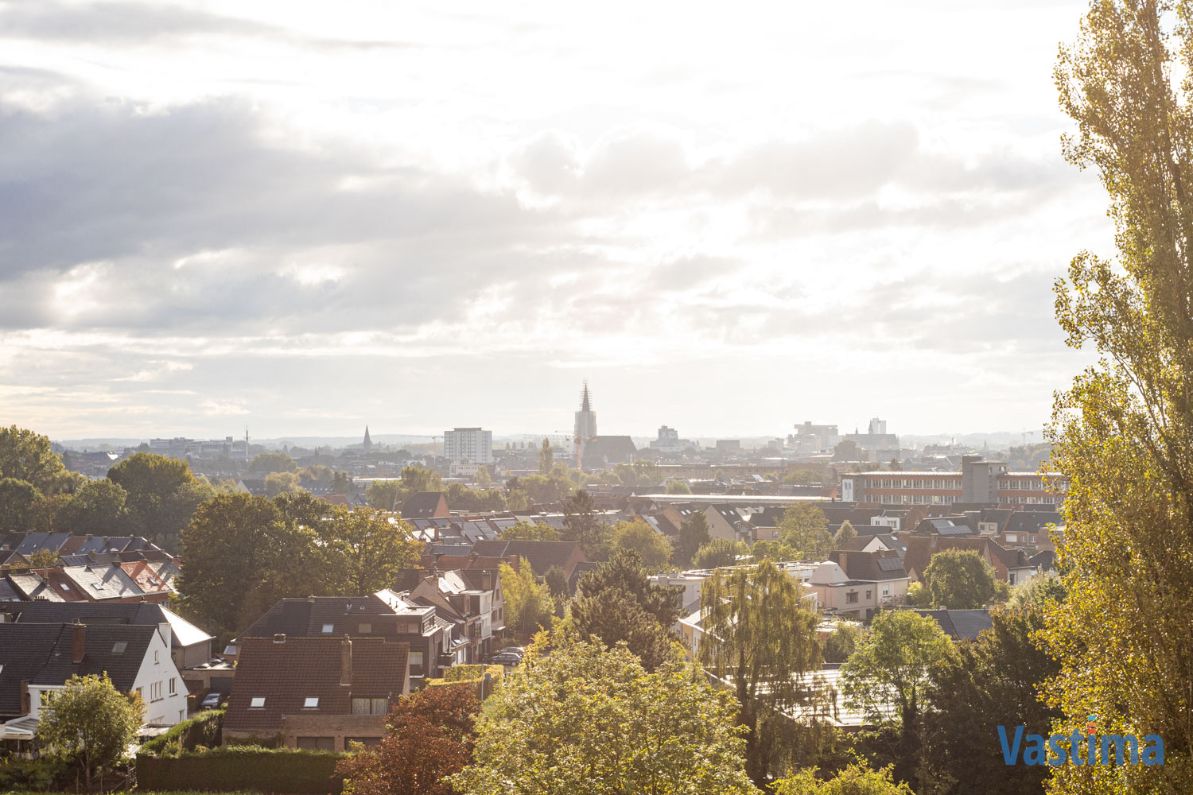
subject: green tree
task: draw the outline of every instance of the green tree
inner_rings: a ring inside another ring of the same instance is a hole
[[[1039,577],[1020,588],[1009,604],[991,610],[992,628],[981,633],[975,642],[960,644],[957,656],[932,669],[926,699],[931,706],[924,714],[925,760],[939,788],[952,792],[982,792],[997,795],[1042,791],[1047,768],[1023,765],[1007,766],[998,745],[990,743],[999,726],[1026,726],[1026,733],[1050,735],[1052,722],[1060,717],[1059,712],[1046,706],[1040,697],[1042,684],[1059,674],[1059,664],[1046,653],[1038,638],[1044,626],[1046,612],[1063,601],[1063,593],[1056,578]]]
[[[259,454],[253,458],[249,465],[249,470],[254,473],[264,475],[275,473],[286,473],[293,472],[297,467],[296,462],[289,454],[279,451],[268,451]]]
[[[1000,592],[994,569],[975,550],[947,549],[933,555],[923,574],[924,587],[930,595],[933,606],[950,609],[974,609],[988,606]]]
[[[309,577],[317,571],[313,531],[285,518],[277,506],[268,499],[244,494],[221,494],[202,504],[182,534],[182,552],[185,563],[178,584],[182,608],[187,615],[213,633],[228,639],[280,598],[309,595]]]
[[[186,462],[150,453],[137,453],[109,469],[108,478],[126,491],[125,509],[128,529],[131,534],[145,537],[170,549],[176,548],[182,528],[186,526],[198,506],[213,493],[209,485],[195,478]]]
[[[342,506],[330,506],[325,517],[314,525],[317,542],[317,554],[323,566],[316,576],[325,579],[324,593],[330,595],[366,595],[393,586],[400,571],[419,564],[423,544],[414,539],[412,526],[403,521],[391,521],[386,514],[370,509],[360,508],[350,511]]]
[[[543,438],[540,450],[539,459],[539,472],[544,475],[549,475],[554,469],[554,453],[550,442],[547,438]]]
[[[554,601],[548,587],[538,581],[529,563],[524,559],[519,558],[514,565],[502,562],[499,567],[499,573],[504,599],[504,606],[506,625],[520,636],[528,636],[540,629],[550,625],[554,611]]]
[[[720,538],[715,538],[700,547],[693,558],[692,567],[699,569],[710,569],[734,565],[739,554],[744,554],[743,545],[739,543]]]
[[[833,547],[839,549],[845,544],[858,536],[857,531],[849,520],[845,520],[841,524],[833,537]]]
[[[1091,4],[1075,44],[1063,50],[1056,71],[1061,107],[1076,123],[1076,134],[1065,141],[1064,154],[1075,165],[1097,171],[1107,191],[1119,255],[1112,261],[1084,251],[1070,263],[1067,281],[1057,283],[1056,315],[1071,347],[1093,346],[1100,358],[1057,399],[1049,435],[1054,444],[1052,463],[1070,483],[1064,503],[1065,543],[1057,552],[1068,596],[1064,610],[1053,611],[1047,642],[1063,666],[1047,692],[1066,717],[1056,727],[1063,733],[1080,727],[1087,714],[1096,713],[1101,733],[1160,733],[1166,745],[1165,765],[1056,769],[1050,788],[1066,792],[1118,789],[1155,792],[1193,792],[1193,639],[1193,568],[1188,555],[1193,546],[1193,280],[1193,120],[1189,100],[1193,37],[1189,4],[1147,0],[1102,0]]]
[[[41,492],[29,482],[9,477],[0,478],[0,532],[9,533],[21,533],[33,531],[39,503],[44,499]]]
[[[419,492],[438,492],[443,490],[442,478],[434,471],[425,467],[417,465],[410,465],[403,468],[400,474],[403,489],[408,494]]]
[[[718,571],[702,585],[703,628],[699,650],[700,659],[710,671],[733,691],[740,705],[739,720],[746,730],[746,767],[752,780],[762,786],[770,776],[787,768],[796,755],[798,744],[813,745],[817,736],[807,737],[788,716],[794,708],[812,706],[814,699],[804,675],[820,668],[821,652],[816,636],[817,616],[802,602],[799,582],[770,562],[765,561],[751,566]]]
[[[709,529],[706,517],[702,511],[694,511],[683,518],[678,533],[675,553],[677,561],[684,566],[690,566],[697,552],[710,540]]]
[[[691,488],[687,481],[672,478],[666,481],[665,486],[665,492],[668,494],[691,494]]]
[[[603,559],[607,555],[610,530],[603,518],[598,515],[593,500],[587,491],[581,489],[562,503],[564,530],[563,539],[579,543],[590,558]]]
[[[55,523],[60,527],[71,532],[81,534],[115,534],[121,530],[127,494],[119,484],[106,479],[84,481],[59,511]]]
[[[779,525],[779,538],[787,546],[797,551],[802,559],[819,561],[826,559],[833,546],[833,540],[827,529],[827,520],[823,512],[818,506],[804,503],[795,503],[785,510]]]
[[[544,583],[548,588],[552,596],[557,599],[566,598],[569,593],[569,587],[567,578],[562,568],[556,565],[551,567],[546,573],[544,577]]]
[[[6,428],[0,426],[0,479],[9,478],[28,482],[43,494],[53,494],[72,488],[79,477],[67,471],[62,460],[53,450],[48,437],[13,425]]]
[[[624,648],[605,649],[602,644],[577,640],[540,656],[532,646],[523,665],[488,701],[476,724],[477,737],[473,763],[450,780],[463,795],[505,795],[509,793],[619,795],[703,795],[707,793],[756,793],[742,767],[742,742],[733,721],[732,697],[705,684],[699,670],[674,660],[652,672],[645,671],[637,657]]]
[[[876,771],[863,761],[856,761],[840,771],[830,779],[824,780],[816,778],[816,768],[800,770],[776,781],[771,788],[774,795],[916,795],[905,782],[895,782],[893,776],[893,766],[888,766]],[[978,788],[972,792],[982,791]]]
[[[126,695],[116,690],[108,676],[72,676],[61,691],[47,693],[37,728],[37,738],[44,752],[80,766],[86,790],[91,789],[94,782],[124,757],[130,744],[135,741],[142,722],[143,705],[139,694]]]
[[[585,639],[594,636],[611,646],[623,641],[648,670],[653,670],[674,654],[670,628],[678,617],[680,605],[677,590],[650,582],[638,554],[632,550],[619,550],[606,562],[582,577],[570,610],[571,623],[580,638]]]
[[[798,551],[791,548],[781,541],[764,539],[754,543],[750,549],[751,556],[756,560],[769,559],[773,561],[794,561],[800,558]]]
[[[264,480],[266,493],[269,497],[273,497],[283,493],[289,493],[301,491],[302,489],[298,475],[294,472],[280,471],[267,474]]]
[[[377,510],[395,511],[399,510],[406,495],[405,491],[400,480],[378,480],[370,483],[365,491],[365,498],[369,505]]]
[[[824,649],[824,660],[829,663],[844,663],[856,649],[858,643],[865,634],[865,630],[858,624],[847,621],[838,621],[833,631],[825,638]]]
[[[611,533],[611,549],[615,552],[619,550],[630,550],[636,553],[647,570],[653,572],[660,571],[668,567],[672,552],[672,546],[668,539],[640,518],[630,521],[620,522],[613,527]]]
[[[560,540],[558,531],[547,523],[520,521],[501,531],[500,536],[502,540],[529,540],[556,541]]]
[[[921,718],[925,705],[925,693],[933,670],[954,660],[956,652],[951,641],[934,619],[909,611],[898,610],[880,612],[853,653],[842,667],[841,676],[846,699],[853,707],[862,710],[874,723],[897,726],[899,734],[896,750],[896,775],[916,787],[922,754]]]

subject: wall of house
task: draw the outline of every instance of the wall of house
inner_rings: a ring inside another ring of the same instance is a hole
[[[333,746],[332,751],[347,751],[347,743],[352,740],[378,740],[385,735],[385,715],[283,715],[280,731],[283,746],[294,748],[299,747],[299,738],[331,738]]]
[[[134,687],[140,690],[145,704],[145,725],[171,726],[187,718],[187,689],[172,656],[168,643],[160,632],[154,634],[134,682]]]

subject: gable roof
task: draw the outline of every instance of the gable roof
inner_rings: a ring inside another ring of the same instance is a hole
[[[324,597],[290,598],[279,600],[247,629],[240,634],[240,638],[263,637],[271,638],[282,633],[288,637],[325,637],[341,638],[346,635],[356,638],[363,636],[360,630],[361,623],[370,624],[370,631],[366,635],[396,636],[397,629],[393,619],[400,615],[394,606],[373,595],[355,597]],[[332,627],[329,632],[322,631],[328,626]]]
[[[98,602],[100,603],[33,601],[19,607],[18,622],[23,624],[44,623],[72,623],[78,621],[89,626],[105,625],[123,625],[156,626],[164,623],[169,625],[171,630],[171,646],[184,647],[210,640],[214,637],[162,605],[148,602],[132,603]]]
[[[115,687],[122,692],[130,691],[153,637],[157,632],[157,626],[107,625],[86,626],[62,623],[46,624],[22,623],[5,623],[0,625],[0,714],[21,714],[21,681],[36,685],[62,685],[73,675],[85,676],[107,673]],[[77,630],[83,633],[84,653],[80,663],[71,661],[74,637]]]
[[[241,640],[235,678],[224,721],[225,729],[246,732],[274,733],[281,725],[283,715],[351,715],[351,697],[387,698],[393,700],[409,691],[408,644],[391,642],[382,638],[290,637],[280,638],[248,637]],[[350,686],[341,685],[342,666],[346,656],[350,661]],[[304,709],[304,700],[313,697],[319,699],[317,709]],[[251,708],[252,698],[265,698],[261,708]],[[344,644],[348,644],[350,655],[346,654]]]
[[[578,543],[567,541],[542,541],[516,539],[507,540],[479,541],[472,547],[476,556],[500,558],[508,560],[513,557],[526,558],[537,576],[543,576],[554,566],[560,567],[566,576],[570,576],[576,563],[587,559]]]
[[[446,517],[448,508],[445,494],[441,492],[417,492],[410,495],[403,504],[400,511],[401,516],[406,519],[421,518],[437,518]]]
[[[988,609],[971,609],[965,610],[935,609],[933,610],[915,610],[918,614],[930,617],[937,621],[945,633],[954,639],[974,640],[982,630],[992,628],[992,621]]]

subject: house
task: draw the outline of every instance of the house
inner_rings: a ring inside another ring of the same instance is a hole
[[[370,595],[358,597],[323,597],[289,598],[278,601],[239,636],[239,640],[250,638],[270,638],[282,634],[289,638],[310,637],[336,638],[349,637],[354,640],[372,637],[379,637],[397,644],[405,644],[412,689],[420,689],[425,679],[441,676],[443,666],[441,658],[449,649],[450,622],[439,620],[435,606],[418,603],[402,594],[386,589]]]
[[[224,741],[279,737],[285,747],[345,752],[352,741],[374,746],[385,734],[385,720],[395,700],[409,692],[408,645],[378,637],[295,637],[279,634],[272,637],[244,637],[240,642],[237,672],[224,718],[223,733]]]
[[[957,609],[922,609],[914,611],[920,615],[932,618],[940,625],[942,630],[954,640],[975,640],[981,631],[991,628],[993,624],[988,609],[969,609],[965,610]]]
[[[846,550],[872,552],[886,550],[896,552],[901,560],[904,555],[907,547],[906,543],[894,534],[885,532],[859,533],[859,535],[841,544],[840,548]]]
[[[821,609],[826,613],[868,619],[880,608],[900,604],[905,598],[910,580],[897,553],[887,550],[873,552],[848,550],[835,550],[830,555],[830,560],[816,564],[806,585],[816,596]]]
[[[171,655],[168,625],[121,625],[123,624],[20,623],[0,623],[0,740],[28,741],[34,738],[45,694],[63,689],[70,676],[108,675],[116,689],[127,693],[140,692],[144,703],[144,725],[154,727],[171,726],[185,719],[187,713],[186,690]]]
[[[445,519],[451,517],[445,493],[439,492],[416,492],[407,497],[400,510],[401,516],[405,519]]]
[[[991,538],[985,536],[945,537],[934,535],[911,535],[906,538],[907,550],[904,556],[904,566],[909,576],[920,581],[933,555],[945,549],[972,550],[989,563],[999,578],[1012,586],[1027,582],[1038,574],[1038,569],[1031,563],[1023,549],[1007,549]]]
[[[571,580],[577,564],[588,559],[578,543],[567,541],[539,541],[515,539],[509,540],[480,541],[473,545],[473,552],[478,556],[502,559],[510,563],[519,558],[527,560],[538,578],[543,578],[551,568],[559,567],[567,579]]]
[[[171,655],[179,671],[198,666],[212,659],[212,636],[164,606],[154,603],[76,603],[37,601],[16,605],[16,620],[24,624],[43,623],[82,623],[90,626],[105,625],[132,625],[162,627],[169,632]]]

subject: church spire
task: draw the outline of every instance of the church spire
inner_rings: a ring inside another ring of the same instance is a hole
[[[590,398],[587,381],[585,380],[583,384],[582,395],[582,400],[581,411],[586,412],[591,411]]]
[[[365,451],[371,450],[373,443],[371,439],[368,426],[366,425],[363,442],[362,446]]]

